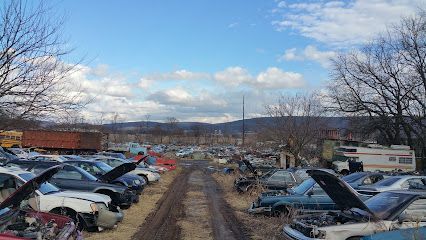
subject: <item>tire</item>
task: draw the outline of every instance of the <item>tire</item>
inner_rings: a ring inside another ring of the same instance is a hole
[[[89,229],[88,229],[84,221],[81,216],[79,216],[75,210],[68,208],[55,208],[50,211],[50,213],[66,216],[72,219],[76,225],[78,230],[82,231],[83,230],[91,230]]]
[[[150,183],[147,177],[148,176],[142,175],[139,176],[142,177],[145,181],[147,185]]]
[[[340,173],[345,176],[349,174],[349,171],[347,169],[343,169],[343,171],[342,169]]]

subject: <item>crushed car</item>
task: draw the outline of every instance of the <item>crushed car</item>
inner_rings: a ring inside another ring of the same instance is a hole
[[[28,206],[27,201],[42,184],[58,171],[60,167],[59,166],[48,169],[24,184],[13,192],[5,199],[0,204],[0,239],[17,239],[33,239],[78,240],[84,239],[71,218],[55,214],[39,212],[32,209]]]
[[[408,228],[425,226],[426,212],[426,191],[389,191],[378,194],[363,202],[349,185],[334,175],[320,170],[311,170],[310,175],[324,190],[336,204],[340,210],[339,212],[331,212],[319,214],[311,214],[294,218],[292,223],[284,225],[282,234],[287,238],[301,240],[316,239],[358,239],[364,236],[368,236],[380,232]]]

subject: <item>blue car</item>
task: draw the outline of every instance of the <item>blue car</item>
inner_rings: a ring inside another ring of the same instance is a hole
[[[70,161],[66,161],[65,163],[73,165],[79,167],[88,172],[96,177],[101,179],[107,182],[116,183],[130,188],[138,194],[142,192],[147,183],[143,178],[137,175],[127,173],[115,178],[115,176],[113,176],[114,179],[102,179],[109,174],[106,174],[115,168],[108,165],[101,161],[89,160],[72,160]]]
[[[362,237],[362,240],[382,240],[403,239],[426,239],[426,227],[418,227],[420,228],[415,228],[401,229],[397,230],[378,233],[368,236]]]

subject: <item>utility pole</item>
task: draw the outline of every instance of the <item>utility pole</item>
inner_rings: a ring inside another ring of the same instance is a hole
[[[243,94],[243,115],[242,130],[242,144],[244,148],[245,145],[245,101],[244,101],[245,99]]]

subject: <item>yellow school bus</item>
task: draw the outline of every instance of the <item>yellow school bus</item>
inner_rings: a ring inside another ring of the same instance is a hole
[[[23,132],[15,131],[1,131],[0,134],[0,146],[4,148],[19,147],[21,147],[22,143],[22,138]]]

